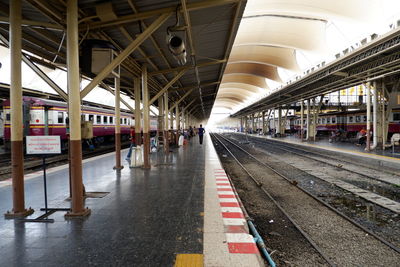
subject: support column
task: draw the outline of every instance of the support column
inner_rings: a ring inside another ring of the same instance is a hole
[[[147,67],[145,64],[142,68],[142,86],[143,108],[143,138],[144,160],[144,168],[148,169],[151,167],[150,164],[150,132],[149,134],[150,115],[149,96],[147,80]]]
[[[265,111],[262,111],[262,135],[266,134],[265,133]]]
[[[81,132],[81,110],[80,87],[79,62],[78,15],[78,4],[77,0],[67,0],[67,65],[68,87],[68,108],[70,133],[71,173],[71,187],[72,191],[71,208],[71,212],[67,212],[66,217],[79,216],[85,216],[90,214],[90,209],[84,209],[82,170],[82,155]]]
[[[277,121],[278,126],[277,131],[276,133],[281,135],[282,133],[281,134],[282,126],[282,111],[281,107],[278,107],[278,123]]]
[[[25,217],[33,213],[33,209],[25,209],[24,188],[24,171],[23,164],[24,160],[23,137],[23,121],[22,108],[23,104],[22,99],[22,83],[21,62],[22,58],[21,45],[21,28],[22,30],[21,21],[21,0],[17,0],[13,1],[10,1],[10,39],[11,73],[10,88],[11,134],[11,158],[13,197],[13,208],[11,212],[7,211],[4,218],[12,218]]]
[[[310,99],[307,99],[307,111],[306,126],[307,132],[306,136],[306,140],[309,141],[310,139],[310,128],[311,130],[310,123]]]
[[[135,141],[137,146],[138,146],[142,145],[141,130],[142,132],[141,123],[141,109],[140,105],[141,101],[140,82],[140,78],[136,77],[135,79],[134,77],[134,85],[135,105]]]
[[[176,136],[175,134],[176,140],[176,145],[178,145],[179,138],[180,122],[179,105],[177,105],[175,109],[176,115],[175,113],[176,127]]]
[[[375,149],[377,147],[378,143],[378,138],[379,136],[378,131],[379,133],[378,126],[378,115],[377,117],[378,109],[378,96],[377,85],[376,80],[373,84],[373,144],[371,148],[371,149]]]
[[[302,142],[304,138],[303,134],[304,136],[304,102],[305,101],[301,100],[301,104],[300,119],[300,139]]]
[[[120,78],[117,77],[114,79],[115,83],[115,134],[115,156],[116,162],[114,168],[114,169],[119,170],[123,168],[123,166],[121,166],[121,140],[120,119]]]
[[[241,117],[240,120],[240,127],[239,132],[243,132],[243,117]]]
[[[385,102],[385,83],[382,79],[381,94],[381,99],[380,97],[381,103],[381,124],[382,142],[382,150],[385,150],[385,145],[387,137],[386,126],[386,121]]]
[[[367,130],[367,139],[365,151],[370,151],[371,139],[370,133],[371,119],[371,100],[370,89],[370,85],[369,83],[364,87],[366,87],[367,95],[367,126],[366,124]]]
[[[164,132],[164,147],[165,153],[169,153],[169,126],[168,113],[169,108],[168,101],[168,92],[167,90],[164,94]]]

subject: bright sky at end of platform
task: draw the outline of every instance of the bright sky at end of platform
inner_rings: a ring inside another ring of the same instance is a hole
[[[385,34],[391,30],[390,25],[397,27],[400,16],[400,1],[396,0],[337,0],[333,1],[319,0],[248,0],[227,66],[232,65],[232,58],[237,65],[239,58],[244,64],[246,61],[241,53],[240,57],[236,54],[247,50],[250,58],[254,60],[251,54],[256,46],[271,47],[278,47],[282,49],[294,49],[295,57],[295,63],[301,71],[296,72],[292,69],[288,69],[285,58],[260,59],[259,66],[266,64],[275,67],[279,78],[275,76],[265,77],[269,89],[261,89],[259,93],[246,98],[238,105],[230,105],[223,101],[229,97],[229,90],[219,90],[211,115],[210,121],[217,122],[217,117],[222,118],[230,115],[278,90],[288,82],[298,76],[303,77],[305,71],[323,62],[328,63],[336,59],[335,55],[346,49],[353,50],[359,47],[361,39],[368,38],[375,33],[379,35]],[[243,68],[242,70],[234,68],[241,76],[245,71],[248,75],[253,69]],[[224,97],[219,102],[219,92],[223,92]],[[230,71],[229,76],[235,75]],[[241,47],[240,51],[236,47]]]

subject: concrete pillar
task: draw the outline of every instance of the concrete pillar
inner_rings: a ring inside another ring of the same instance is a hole
[[[252,133],[256,132],[255,131],[255,117],[253,113],[251,116],[251,121]]]
[[[311,111],[310,113],[311,108],[310,105],[311,107],[310,99],[307,99],[307,110],[306,127],[307,131],[306,138],[307,141],[310,140],[310,128],[311,130],[310,123],[310,119]]]
[[[142,68],[142,86],[143,108],[143,138],[144,160],[144,168],[148,169],[151,167],[150,164],[150,131],[149,133],[150,127],[150,114],[149,95],[147,79],[147,67],[145,64]]]
[[[176,127],[176,133],[175,138],[176,136],[176,144],[178,145],[179,138],[180,124],[180,118],[179,109],[179,105],[176,105],[175,111],[176,115],[175,113]]]
[[[262,135],[264,135],[266,131],[265,130],[265,111],[262,111]]]
[[[22,84],[21,61],[22,60],[21,43],[22,30],[21,23],[22,18],[21,13],[21,0],[17,0],[13,1],[10,1],[10,40],[11,72],[10,87],[11,137],[11,161],[13,196],[13,208],[11,212],[8,211],[5,215],[6,218],[14,218],[27,216],[33,213],[33,209],[25,209],[24,188],[24,172],[23,163],[24,159],[23,138],[23,121],[22,108],[23,104],[22,99]]]
[[[376,80],[373,84],[373,144],[372,149],[374,149],[377,147],[378,143],[379,132],[378,125],[378,115],[377,117],[378,111],[378,93]]]
[[[158,115],[157,136],[160,136],[162,132],[162,136],[164,133],[164,96],[162,95],[158,98],[157,103],[158,101],[158,107],[159,113]]]
[[[302,142],[304,138],[303,134],[304,136],[304,102],[305,101],[301,100],[301,104],[300,119],[300,138]]]
[[[370,85],[369,83],[365,86],[367,93],[367,101],[366,99],[367,105],[367,120],[366,125],[367,129],[367,142],[365,150],[368,151],[370,151],[371,139],[370,133],[371,119],[371,98],[370,89]]]
[[[115,156],[116,162],[114,168],[114,169],[119,170],[123,168],[121,164],[121,139],[120,120],[121,116],[120,115],[120,78],[117,77],[114,79],[115,83],[115,134]]]
[[[70,148],[71,158],[70,162],[71,166],[71,186],[72,192],[71,207],[71,211],[66,214],[67,217],[74,216],[85,216],[90,214],[90,209],[85,209],[83,201],[82,161],[81,128],[81,110],[80,87],[79,62],[78,14],[78,4],[77,0],[67,0],[67,67],[68,87],[68,98],[70,137]]]
[[[281,107],[278,107],[278,123],[277,121],[278,126],[277,131],[276,133],[278,134],[282,134],[282,111]]]
[[[164,147],[165,153],[169,153],[169,126],[168,113],[169,108],[168,97],[168,91],[166,91],[163,96],[164,98]]]
[[[140,102],[141,104],[140,78],[136,77],[135,79],[134,77],[134,85],[135,105],[135,141],[137,146],[141,145],[142,144],[141,131],[142,130],[141,125],[141,111]]]
[[[240,127],[239,132],[242,132],[243,130],[243,117],[241,117],[240,120]]]

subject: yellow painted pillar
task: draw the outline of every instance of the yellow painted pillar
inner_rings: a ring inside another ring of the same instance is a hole
[[[140,78],[134,78],[134,85],[135,105],[135,141],[137,146],[141,145],[142,144],[141,135],[141,109],[140,105],[141,101],[140,82]]]
[[[120,120],[121,122],[120,109],[120,79],[121,78],[117,77],[114,79],[115,83],[115,155],[116,163],[114,167],[114,169],[119,170],[123,168],[121,164],[121,127]]]
[[[25,209],[24,188],[24,170],[23,165],[24,161],[23,136],[23,121],[22,108],[23,104],[22,99],[22,79],[21,66],[22,54],[21,49],[22,41],[21,23],[22,17],[21,12],[21,0],[10,1],[10,50],[11,62],[10,96],[11,128],[11,160],[12,180],[13,208],[11,212],[8,211],[5,215],[6,218],[14,218],[27,216],[33,213],[33,209]]]
[[[67,0],[67,66],[69,105],[69,116],[71,161],[71,186],[72,192],[71,207],[71,211],[66,214],[67,217],[76,216],[85,216],[90,214],[90,209],[85,209],[83,201],[82,161],[81,127],[81,110],[80,87],[79,62],[78,13],[78,4],[77,0]]]
[[[145,64],[142,68],[142,86],[143,108],[143,138],[144,160],[144,168],[148,169],[148,168],[152,167],[150,165],[150,131],[149,133],[150,127],[149,128],[150,120],[150,114],[149,96],[147,80],[147,67]]]

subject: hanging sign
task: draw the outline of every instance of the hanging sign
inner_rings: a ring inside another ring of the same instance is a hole
[[[61,145],[60,136],[54,136],[48,135],[50,136],[26,136],[26,153],[29,154],[61,154]]]

